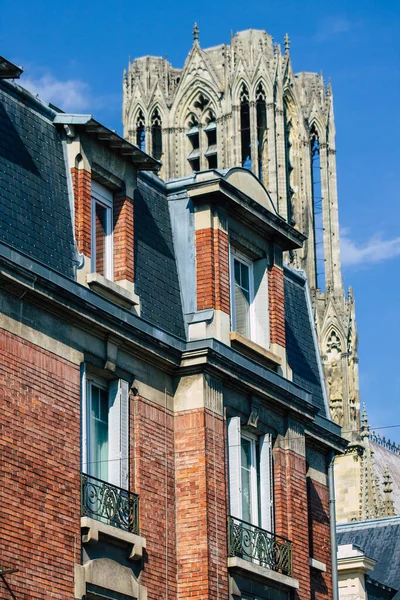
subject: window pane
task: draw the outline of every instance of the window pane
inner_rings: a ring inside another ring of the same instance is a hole
[[[251,500],[251,441],[243,438],[241,440],[241,475],[242,497],[242,520],[252,523]]]
[[[249,289],[249,267],[241,262],[241,285],[248,293]]]
[[[107,222],[107,209],[96,201],[95,206],[95,255],[96,257],[95,272],[105,276],[106,266],[106,244]]]
[[[91,396],[90,425],[89,429],[90,433],[90,440],[89,474],[100,479],[107,481],[108,475],[108,392],[92,384],[91,387]]]
[[[250,324],[249,301],[249,293],[242,289],[239,285],[235,284],[235,320],[236,326],[235,328],[237,332],[246,337],[250,337]]]

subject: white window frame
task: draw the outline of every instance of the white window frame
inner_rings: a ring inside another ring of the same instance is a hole
[[[253,341],[255,334],[255,323],[254,300],[254,280],[253,263],[251,259],[236,249],[234,246],[230,245],[230,289],[231,311],[231,331],[236,331],[236,316],[235,293],[235,282],[234,261],[236,260],[249,268],[249,323],[250,335],[249,339]]]
[[[228,445],[229,502],[230,516],[243,521],[242,500],[241,459],[241,438],[253,440],[260,445],[259,459],[260,479],[260,506],[258,506],[257,481],[257,470],[254,465],[255,486],[252,490],[252,504],[256,502],[256,512],[253,507],[253,520],[252,524],[272,533],[274,529],[274,517],[273,513],[274,503],[273,469],[272,462],[272,435],[268,433],[260,436],[246,430],[241,429],[240,417],[230,417],[227,422],[228,433],[227,437]],[[256,459],[255,445],[253,450]],[[261,523],[258,521],[261,516]]]
[[[91,447],[90,417],[91,413],[91,386],[95,386],[108,391],[108,413],[109,417],[108,430],[108,483],[129,490],[129,383],[121,379],[117,379],[109,381],[104,380],[91,373],[87,374],[85,362],[81,367],[81,468],[82,472],[90,475]]]
[[[260,526],[259,521],[259,516],[260,510],[258,496],[257,467],[257,461],[256,444],[259,443],[259,437],[247,431],[241,431],[240,442],[243,439],[250,441],[250,452],[251,456],[250,471],[250,483],[251,505],[251,512],[252,516],[251,525]]]
[[[111,281],[113,280],[113,195],[111,191],[94,181],[93,180],[92,185],[91,216],[91,272],[96,273],[96,224],[95,215],[96,203],[106,209],[105,254],[105,267],[104,276]]]

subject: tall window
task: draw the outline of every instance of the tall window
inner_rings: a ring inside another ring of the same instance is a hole
[[[232,249],[231,254],[231,324],[232,330],[237,332],[247,338],[251,338],[252,328],[252,314],[253,292],[253,275],[252,262],[244,256]]]
[[[206,126],[204,127],[204,131],[206,135],[207,141],[207,149],[205,153],[207,160],[209,169],[215,169],[218,167],[217,150],[217,128],[215,114],[210,110],[208,113],[206,120]]]
[[[98,273],[111,280],[113,279],[113,248],[112,233],[113,225],[112,212],[113,200],[112,193],[107,189],[93,181],[92,186],[92,207],[91,230],[91,272]]]
[[[146,147],[146,138],[145,125],[145,121],[144,114],[140,108],[136,122],[136,145],[141,149],[139,150],[145,151]]]
[[[313,214],[314,232],[315,260],[316,286],[324,290],[325,276],[324,245],[323,234],[322,196],[321,179],[320,148],[319,137],[315,126],[312,126],[310,134],[311,167],[312,187]]]
[[[152,145],[152,155],[156,160],[160,160],[162,156],[162,123],[158,108],[155,108],[152,114],[151,121]]]
[[[263,170],[267,168],[268,164],[267,159],[267,123],[266,104],[265,93],[262,84],[260,83],[257,88],[256,93],[256,106],[257,128],[257,139],[258,161],[258,174],[260,181],[263,181]]]
[[[272,438],[270,434],[260,436],[253,433],[250,428],[242,428],[239,417],[234,417],[228,420],[228,453],[229,475],[229,497],[230,513],[233,517],[272,532],[273,528],[273,488],[272,455]]]
[[[187,157],[192,170],[193,172],[200,171],[200,147],[199,124],[198,120],[195,115],[191,115],[188,124],[188,128],[187,135],[190,145],[190,151],[188,157]]]
[[[129,386],[126,381],[120,380],[106,381],[86,372],[86,365],[82,364],[81,372],[82,420],[82,471],[86,474],[125,489],[129,489],[128,473],[129,461],[129,405],[128,400]]]
[[[243,82],[240,94],[240,123],[241,145],[241,162],[242,166],[250,170],[252,168],[251,145],[250,120],[250,113],[249,96],[248,89]]]
[[[293,199],[294,191],[292,185],[292,174],[293,170],[292,157],[292,123],[289,117],[287,108],[285,103],[284,108],[284,131],[285,153],[286,177],[287,203],[287,207],[288,223],[294,225]]]

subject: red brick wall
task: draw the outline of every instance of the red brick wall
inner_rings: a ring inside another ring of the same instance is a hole
[[[276,533],[292,541],[293,577],[299,580],[300,588],[294,595],[294,599],[309,600],[310,596],[309,543],[308,524],[307,488],[306,479],[306,458],[290,450],[284,450],[277,447],[274,451],[274,492]]]
[[[179,412],[175,418],[176,502],[177,563],[178,575],[178,598],[183,600],[189,598],[197,599],[228,598],[227,567],[227,544],[226,521],[227,514],[226,495],[225,448],[225,429],[223,419],[212,414],[204,409]]]
[[[308,496],[310,540],[310,556],[326,564],[327,570],[325,573],[311,569],[311,596],[312,600],[320,600],[332,597],[332,579],[331,556],[330,533],[329,498],[329,487],[308,477]]]
[[[128,197],[115,196],[113,207],[114,233],[113,237],[114,251],[114,281],[127,280],[133,283],[134,279],[134,211],[133,200]]]
[[[277,266],[273,265],[268,272],[269,298],[270,337],[271,343],[275,343],[284,347],[286,346],[285,333],[284,291],[284,279],[283,270]]]
[[[196,270],[197,292],[197,310],[212,308],[223,311],[230,315],[229,259],[228,234],[218,229],[211,229],[209,228],[196,231]]]
[[[0,489],[0,544],[2,565],[18,568],[19,572],[5,576],[17,600],[65,599],[74,597],[74,563],[80,563],[80,376],[78,367],[7,332],[0,330],[0,353],[2,368],[0,375],[1,410],[0,415],[0,450],[2,479]],[[0,597],[8,598],[9,594],[0,580]]]
[[[71,172],[74,194],[75,216],[75,233],[78,249],[78,251],[88,257],[91,257],[91,174],[87,171],[82,169],[72,168]]]
[[[131,489],[140,495],[139,504],[140,532],[147,540],[147,556],[144,562],[144,569],[141,576],[141,583],[147,587],[148,600],[176,600],[176,592],[175,508],[174,432],[174,420],[170,412],[137,396],[131,404],[131,422],[135,425],[130,427],[131,437]]]

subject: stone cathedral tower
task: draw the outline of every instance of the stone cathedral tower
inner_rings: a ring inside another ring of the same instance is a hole
[[[333,419],[343,427],[343,434],[352,442],[359,440],[359,399],[357,359],[357,334],[352,290],[345,296],[341,273],[336,172],[335,130],[332,91],[319,74],[306,72],[294,74],[291,61],[289,37],[285,37],[283,51],[265,31],[247,30],[232,36],[230,43],[206,49],[201,49],[198,29],[195,24],[193,45],[182,69],[174,68],[165,58],[148,56],[131,61],[123,78],[123,117],[125,137],[162,162],[161,177],[168,179],[190,175],[193,171],[241,166],[248,168],[262,181],[280,215],[308,236],[303,250],[286,257],[289,263],[306,271],[314,303],[316,322]]]

